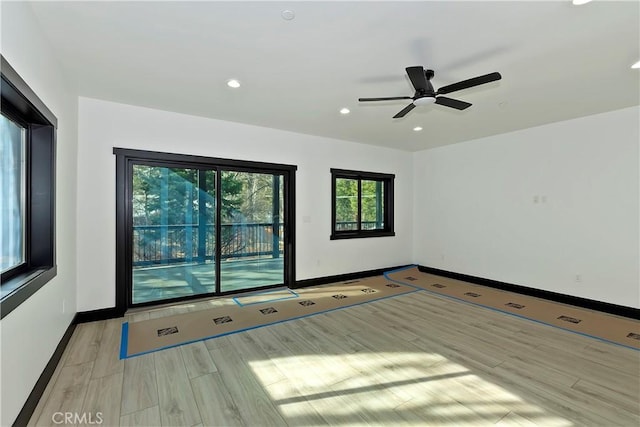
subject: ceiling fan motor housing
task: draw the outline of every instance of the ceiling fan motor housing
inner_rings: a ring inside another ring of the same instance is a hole
[[[413,98],[416,105],[424,105],[433,103],[435,100],[436,93],[430,81],[434,76],[435,74],[433,70],[426,70],[424,71],[426,79],[424,87],[417,87]]]

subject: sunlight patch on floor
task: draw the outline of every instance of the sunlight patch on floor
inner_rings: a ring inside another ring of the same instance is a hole
[[[349,425],[359,425],[358,418],[362,418],[362,423],[373,423],[403,425],[417,425],[423,422],[438,425],[474,425],[478,424],[568,426],[573,425],[571,421],[550,414],[542,407],[525,401],[517,395],[472,372],[464,366],[450,361],[441,355],[429,353],[395,352],[351,353],[335,355],[299,355],[271,359],[267,361],[250,361],[249,365],[283,415],[288,419],[299,421],[320,414],[331,423],[342,424],[341,420],[350,419]],[[287,379],[272,383],[274,366],[282,372]]]

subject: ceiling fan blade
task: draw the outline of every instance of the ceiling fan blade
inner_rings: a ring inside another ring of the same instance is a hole
[[[426,76],[424,68],[421,66],[413,66],[411,67],[407,67],[406,71],[414,87],[417,92],[423,92],[428,90],[428,85]]]
[[[437,94],[445,94],[460,90],[469,88],[480,85],[499,80],[501,79],[500,73],[496,72],[462,81],[442,87],[443,88],[438,89]]]
[[[395,100],[412,99],[412,97],[407,96],[404,96],[400,97],[389,97],[369,98],[360,98],[357,100],[361,102],[374,101],[378,101]]]
[[[411,103],[402,110],[396,114],[393,118],[401,118],[403,117],[409,112],[416,107],[415,106],[413,103]]]
[[[437,96],[435,103],[441,105],[449,107],[460,110],[463,110],[473,105],[470,103],[454,99],[442,96]]]

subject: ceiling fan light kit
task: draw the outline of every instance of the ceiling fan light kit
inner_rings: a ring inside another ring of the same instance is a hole
[[[360,102],[380,101],[410,99],[413,102],[396,114],[393,118],[399,118],[403,117],[417,106],[429,105],[434,103],[459,110],[464,110],[473,104],[440,95],[462,90],[502,79],[500,73],[495,72],[465,80],[442,87],[436,91],[430,81],[435,75],[434,70],[426,70],[421,66],[406,67],[406,71],[415,90],[414,96],[370,98],[359,98]]]
[[[435,103],[437,97],[433,96],[426,96],[424,97],[415,99],[413,103],[417,106],[421,106],[428,105]]]

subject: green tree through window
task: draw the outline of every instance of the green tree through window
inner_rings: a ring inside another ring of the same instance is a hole
[[[393,185],[394,175],[332,169],[332,239],[359,237],[368,237],[393,235]]]

